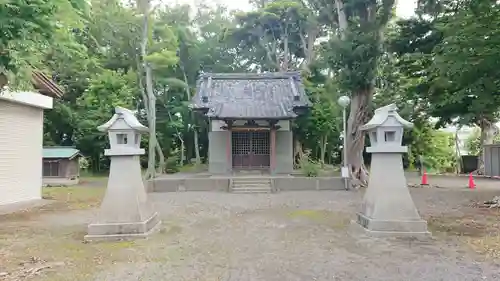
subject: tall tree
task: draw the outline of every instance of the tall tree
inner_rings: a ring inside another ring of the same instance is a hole
[[[284,0],[282,1],[273,1],[264,5],[257,10],[245,13],[240,13],[236,15],[236,27],[227,31],[227,38],[237,43],[239,48],[246,51],[247,59],[247,65],[251,68],[256,65],[263,71],[286,71],[301,68],[305,70],[309,70],[309,65],[315,60],[315,46],[316,40],[324,31],[324,18],[317,15],[315,11],[307,6],[302,2],[294,0]]]
[[[434,65],[441,77],[436,80],[437,88],[444,88],[445,95],[440,95],[442,108],[446,110],[449,116],[441,116],[446,118],[459,117],[460,124],[476,124],[481,130],[481,144],[492,144],[495,136],[500,132],[495,124],[498,120],[500,107],[500,71],[497,64],[500,53],[498,46],[500,42],[500,31],[490,27],[500,25],[500,4],[493,4],[489,1],[480,2],[474,1],[466,1],[455,13],[444,18],[439,28],[443,35],[443,41],[435,48],[436,54]],[[484,173],[484,161],[481,153],[479,158],[478,173]]]
[[[143,101],[145,105],[149,127],[148,168],[146,172],[145,178],[152,178],[156,176],[156,151],[159,155],[161,163],[160,168],[164,169],[165,162],[163,153],[157,141],[156,128],[156,97],[154,89],[153,69],[161,70],[177,63],[177,58],[175,52],[176,43],[174,35],[168,27],[164,26],[154,26],[155,18],[155,11],[156,7],[152,7],[150,0],[137,0],[137,7],[139,12],[142,16],[142,33],[140,47],[140,53],[142,61],[142,68],[144,72],[145,82],[145,89],[147,100]],[[141,77],[144,74],[140,73]]]
[[[419,83],[415,85],[414,90],[419,93],[415,100],[431,116],[438,118],[437,127],[453,123],[459,126],[468,125],[478,126],[481,130],[481,144],[491,144],[498,130],[494,124],[498,119],[498,95],[497,91],[498,77],[495,61],[498,54],[497,42],[500,38],[498,32],[489,27],[500,20],[499,13],[499,5],[488,2],[466,1],[443,1],[421,1],[418,9],[416,18],[398,22],[399,32],[391,42],[392,49],[400,55],[399,68],[408,75],[418,79]],[[479,173],[482,173],[484,159],[480,156],[478,160]]]
[[[344,90],[351,95],[351,102],[347,130],[348,149],[347,162],[350,167],[354,185],[365,185],[367,181],[367,172],[363,160],[363,154],[365,139],[363,132],[358,128],[368,121],[371,104],[375,89],[375,81],[377,74],[377,65],[383,52],[384,34],[386,26],[392,15],[395,1],[391,0],[376,1],[368,0],[334,0],[334,7],[330,6],[331,16],[335,21],[335,30],[329,42],[331,67],[338,70],[338,74]]]

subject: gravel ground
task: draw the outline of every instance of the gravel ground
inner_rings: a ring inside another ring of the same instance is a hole
[[[458,234],[474,238],[498,234],[498,216],[485,215],[484,210],[467,207],[473,201],[483,201],[499,195],[500,191],[491,189],[471,190],[457,188],[411,188],[412,195],[421,214],[428,222],[434,237],[426,240],[370,238],[350,223],[362,202],[363,191],[338,191],[284,192],[276,194],[236,194],[209,192],[171,193],[152,193],[150,198],[161,216],[163,223],[160,232],[153,235],[150,239],[122,245],[110,244],[85,245],[80,242],[87,224],[95,214],[96,210],[80,210],[62,213],[47,213],[28,222],[15,221],[4,224],[4,229],[11,227],[27,227],[37,230],[40,239],[65,232],[60,244],[64,251],[58,256],[72,255],[67,266],[54,275],[47,275],[45,280],[144,281],[218,280],[223,281],[303,281],[316,280],[425,281],[442,280],[451,281],[500,280],[500,266],[490,259],[473,251]],[[477,227],[493,217],[497,224],[493,233],[486,227]],[[58,245],[59,236],[54,236],[52,245]],[[475,223],[471,225],[463,223],[464,218]]]
[[[271,195],[249,195],[217,193],[171,193],[155,194],[151,196],[163,218],[165,230],[149,241],[156,245],[144,253],[146,261],[137,261],[133,263],[119,263],[97,275],[95,279],[101,281],[126,280],[220,280],[229,281],[264,280],[268,281],[341,280],[401,281],[440,280],[500,280],[500,269],[495,264],[484,260],[466,249],[453,237],[435,235],[431,240],[419,241],[404,239],[377,239],[367,237],[350,225],[362,197],[362,192],[289,192]],[[424,217],[447,215],[462,216],[465,208],[458,208],[473,199],[489,198],[491,194],[431,189],[412,190],[415,200]]]

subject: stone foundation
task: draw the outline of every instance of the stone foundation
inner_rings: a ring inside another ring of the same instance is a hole
[[[142,222],[130,223],[101,223],[103,224],[95,223],[88,225],[88,234],[84,238],[85,241],[102,241],[125,240],[131,240],[141,238],[146,238],[152,233],[159,229],[161,223],[158,214],[155,212],[150,218]]]
[[[186,178],[162,177],[151,180],[147,182],[147,192],[174,192],[197,191],[229,192],[231,185],[231,179],[239,177],[222,177],[224,176],[210,177],[209,176],[202,178]],[[259,177],[249,177],[247,178],[262,179],[270,179],[273,192],[288,191],[332,190],[344,190],[344,183],[342,178],[338,177],[303,177],[285,176]]]
[[[427,222],[424,220],[413,220],[409,221],[399,220],[383,221],[385,220],[377,220],[367,217],[360,213],[357,213],[357,220],[352,222],[352,223],[357,225],[366,232],[367,235],[378,237],[412,237],[423,238],[428,237],[431,235],[427,228]]]

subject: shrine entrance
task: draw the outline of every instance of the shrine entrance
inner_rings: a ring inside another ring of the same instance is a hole
[[[232,131],[232,166],[236,169],[269,169],[270,165],[270,132],[265,130],[258,131]]]

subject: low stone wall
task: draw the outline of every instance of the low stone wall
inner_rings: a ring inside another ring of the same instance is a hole
[[[273,182],[273,188],[276,192],[283,191],[290,191],[313,190],[344,190],[344,180],[340,177],[275,177],[277,178],[272,178]]]
[[[148,192],[161,192],[194,191],[214,191],[229,192],[230,178],[184,178],[186,179],[178,178],[159,178],[148,181],[146,187]]]
[[[158,178],[147,182],[146,187],[148,192],[172,192],[195,191],[207,191],[230,192],[231,177],[218,177],[216,178]],[[344,183],[341,177],[296,177],[285,176],[281,177],[269,177],[272,183],[273,192],[288,191],[315,190],[344,190]],[[262,179],[262,177],[257,178]]]

